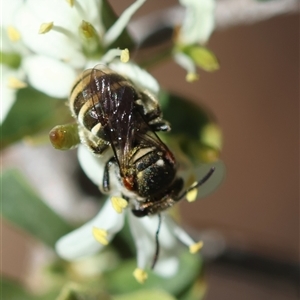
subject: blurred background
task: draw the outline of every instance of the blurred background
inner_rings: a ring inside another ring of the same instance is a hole
[[[288,299],[299,299],[299,13],[291,13],[276,16],[250,24],[240,24],[225,28],[219,27],[213,34],[207,46],[217,55],[222,69],[213,73],[200,72],[200,80],[192,84],[184,81],[185,72],[170,60],[151,70],[163,88],[173,91],[207,107],[214,113],[223,131],[224,139],[224,146],[221,158],[225,163],[227,170],[226,179],[216,192],[202,200],[192,204],[182,203],[180,207],[185,227],[193,233],[202,237],[206,242],[204,251],[207,261],[205,276],[208,284],[207,300],[244,299],[254,300],[267,299],[279,300]],[[2,272],[15,278],[21,278],[26,268],[26,259],[36,243],[3,220],[2,227]],[[177,4],[177,1],[149,1],[141,8],[136,17]],[[3,154],[3,166],[16,165],[25,158],[18,157],[18,150],[6,149]],[[46,148],[52,159],[64,160],[70,155]],[[122,12],[132,1],[115,1],[111,1],[117,12]],[[35,159],[29,155],[27,159]]]

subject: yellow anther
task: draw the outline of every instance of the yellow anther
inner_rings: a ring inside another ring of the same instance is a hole
[[[97,228],[98,227],[93,227],[92,232],[94,237],[100,244],[104,245],[108,245],[107,234],[108,234],[106,230]]]
[[[189,249],[190,253],[194,254],[198,252],[198,251],[202,249],[203,245],[203,243],[204,242],[200,241],[199,242],[194,244],[189,247]]]
[[[66,0],[66,1],[72,8],[74,5],[75,0]]]
[[[7,28],[7,32],[8,36],[11,41],[15,42],[19,40],[20,40],[21,36],[19,32],[16,28],[12,26],[8,26]]]
[[[137,268],[136,268],[133,273],[133,275],[138,282],[142,284],[147,280],[148,276],[148,275],[143,269]]]
[[[199,79],[199,75],[195,73],[188,73],[186,76],[186,81],[189,82],[193,82],[198,80]]]
[[[187,193],[186,198],[188,202],[194,202],[197,198],[198,193],[198,189],[196,188],[195,188],[191,190]],[[195,184],[198,182],[193,183]]]
[[[121,53],[120,58],[121,62],[126,63],[128,62],[130,58],[130,54],[128,49],[126,47],[125,49],[121,51]]]
[[[128,202],[124,199],[120,197],[111,197],[111,201],[114,209],[115,209],[117,213],[122,213],[124,208],[126,208],[128,204]]]
[[[9,77],[8,80],[7,87],[14,89],[21,89],[26,87],[27,85],[26,83],[14,77]]]
[[[87,22],[83,20],[82,21],[80,28],[82,32],[86,39],[87,38],[91,38],[95,36],[95,30],[91,23]]]
[[[54,24],[53,22],[48,22],[50,23],[42,23],[39,29],[38,33],[40,34],[44,34],[48,32],[53,28]]]

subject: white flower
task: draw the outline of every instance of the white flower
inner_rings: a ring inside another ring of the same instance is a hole
[[[22,57],[21,68],[25,76],[18,80],[26,80],[35,88],[53,97],[64,98],[68,96],[73,82],[79,73],[85,69],[92,59],[100,63],[103,55],[108,48],[120,35],[135,12],[146,0],[138,0],[128,7],[113,25],[106,31],[101,19],[102,0],[86,0],[67,1],[61,0],[37,0],[17,1],[3,0],[2,6],[3,14],[2,28],[3,34],[3,43],[1,51],[5,53],[13,52],[18,54]],[[4,100],[5,113],[9,105],[14,102],[15,93],[11,93],[10,98]]]
[[[125,64],[118,61],[115,61],[111,63],[110,62],[109,67],[115,71],[123,75],[131,80],[135,86],[142,90],[145,89],[149,90],[151,93],[157,96],[160,90],[159,85],[155,78],[152,76],[146,71],[142,69],[137,65],[133,63],[127,63]]]
[[[15,56],[15,59],[18,59],[18,55],[16,55],[18,53],[22,55],[28,53],[26,48],[20,41],[20,37],[19,33],[12,25],[13,21],[12,19],[15,14],[18,10],[22,3],[21,1],[10,1],[10,4],[8,6],[8,1],[3,1],[2,8],[6,11],[2,13],[1,28],[1,50],[2,58],[5,59],[5,54],[11,53],[10,54]],[[16,92],[20,89],[26,86],[26,84],[24,81],[25,77],[24,73],[19,66],[1,65],[1,81],[0,85],[1,89],[1,99],[0,106],[1,110],[0,121],[0,125],[4,121],[10,109],[14,103],[16,98]]]
[[[178,38],[178,42],[184,44],[199,44],[203,45],[207,42],[210,36],[213,31],[215,23],[215,19],[214,15],[215,11],[215,0],[178,0],[186,9],[185,17],[179,32]]]
[[[182,6],[186,8],[185,16],[182,24],[176,36],[175,43],[176,41],[177,46],[173,56],[176,62],[187,71],[187,81],[193,81],[199,78],[196,72],[195,58],[181,50],[188,46],[203,45],[207,42],[210,36],[213,31],[215,24],[215,0],[179,0]],[[204,55],[208,55],[207,50]]]
[[[125,218],[128,218],[131,232],[134,239],[137,251],[137,268],[134,272],[135,278],[142,283],[147,279],[146,269],[151,267],[155,255],[156,247],[155,237],[159,222],[159,215],[150,216],[139,218],[133,215],[130,210],[120,203],[121,207],[116,210],[116,204],[113,200],[120,195],[117,179],[110,188],[116,193],[107,200],[98,214],[91,220],[81,227],[59,239],[56,245],[56,252],[63,258],[70,261],[79,259],[94,254],[99,251],[109,243],[117,232],[121,230],[124,224]],[[153,271],[162,276],[167,277],[173,276],[177,271],[179,263],[177,256],[178,252],[178,244],[177,240],[179,240],[190,248],[190,253],[195,253],[202,248],[202,242],[196,243],[173,221],[167,213],[161,213],[162,220],[159,235],[160,253]],[[105,161],[103,157],[99,158],[93,155],[85,146],[81,145],[78,150],[78,156],[80,164],[87,175],[95,184],[99,185],[102,180]],[[112,155],[109,152],[107,156]]]
[[[24,76],[22,70],[10,68],[10,67],[4,65],[2,66],[1,67],[1,80],[0,84],[1,94],[1,100],[0,111],[1,109],[0,118],[0,125],[4,121],[10,109],[14,103],[16,98],[16,94],[17,90],[25,87],[27,85],[23,82]]]

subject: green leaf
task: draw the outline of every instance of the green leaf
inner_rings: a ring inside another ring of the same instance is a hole
[[[207,289],[207,285],[203,278],[199,278],[194,284],[192,284],[190,288],[178,298],[181,300],[201,300],[205,297]]]
[[[40,198],[21,174],[15,170],[8,170],[3,173],[1,177],[2,187],[2,209],[1,213],[3,217],[51,247],[54,247],[56,241],[62,236],[72,230],[72,227],[68,224],[50,208]]]
[[[194,61],[196,65],[206,71],[211,72],[212,72],[219,69],[220,68],[219,63],[216,57],[213,52],[206,48],[197,45],[193,45],[193,46],[184,47],[183,52],[186,54]]]
[[[167,293],[163,291],[159,290],[148,290],[144,289],[139,291],[123,295],[113,297],[113,300],[159,300],[176,300],[174,297]]]
[[[189,100],[183,97],[165,92],[162,92],[160,96],[160,101],[163,113],[163,117],[171,123],[172,132],[165,134],[160,134],[161,138],[176,152],[182,152],[194,162],[209,163],[217,161],[219,158],[222,147],[222,133],[211,111],[210,111],[204,106],[194,104]]]
[[[107,0],[103,0],[102,2],[101,15],[101,19],[106,30],[106,31],[115,23],[118,18],[111,6]],[[134,45],[134,43],[127,30],[125,28],[122,33],[120,35],[115,42],[112,43],[109,47],[110,49],[115,48],[126,48],[131,49]]]
[[[213,175],[198,191],[198,197],[202,198],[210,194],[218,188],[223,181],[225,176],[226,170],[224,163],[220,160],[220,156],[222,144],[222,132],[217,124],[213,115],[207,108],[200,105],[194,105],[191,101],[180,96],[164,92],[160,98],[161,105],[163,112],[163,117],[171,123],[171,132],[164,134],[158,134],[167,144],[173,152],[181,167],[181,171],[185,173],[185,178],[192,176],[194,181],[204,177],[209,172],[210,168],[214,167],[215,171]]]
[[[199,105],[193,104],[191,100],[185,98],[174,94],[170,94],[166,92],[161,93],[159,98],[163,113],[163,118],[169,121],[172,129],[170,133],[175,135],[179,135],[183,134],[188,136],[189,138],[197,140],[199,139],[199,131],[205,126],[214,120],[212,113],[205,107]]]
[[[1,290],[0,295],[1,299],[6,300],[4,299],[11,300],[32,300],[36,299],[36,298],[29,294],[22,286],[17,283],[7,279],[3,278],[1,278]]]
[[[1,147],[5,147],[25,137],[37,134],[45,131],[49,132],[56,124],[67,123],[70,121],[71,117],[69,110],[65,104],[64,100],[52,98],[32,88],[26,88],[18,91],[17,96],[17,100],[8,114],[0,129],[2,133],[2,140]]]
[[[176,296],[188,288],[196,279],[202,267],[202,261],[199,257],[184,251],[180,257],[180,262],[179,271],[172,278],[163,278],[157,275],[150,270],[148,272],[148,280],[143,284],[138,283],[133,276],[133,272],[136,267],[136,260],[125,261],[115,270],[107,273],[104,277],[107,289],[112,293],[119,294],[129,293],[145,289],[160,289],[163,287],[166,292]]]
[[[90,287],[88,285],[81,285],[73,282],[69,282],[71,283],[66,284],[59,295],[56,300],[106,300],[110,300],[111,298],[107,293],[101,290],[96,288]]]
[[[170,133],[160,135],[175,151],[177,147],[188,157],[197,163],[201,162],[208,163],[218,160],[222,146],[222,134],[220,129],[215,120],[214,116],[207,108],[200,105],[194,105],[191,101],[180,96],[163,92],[160,97],[160,101],[163,113],[163,117],[170,122],[172,129]]]

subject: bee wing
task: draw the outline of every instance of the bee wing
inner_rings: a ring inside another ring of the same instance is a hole
[[[141,145],[146,148],[155,146],[158,150],[161,149],[165,151],[169,151],[168,147],[163,143],[156,133],[152,130],[150,126],[146,123],[145,125],[148,127],[147,131],[142,134],[138,133],[137,135]]]
[[[83,86],[82,91],[83,97],[90,106],[89,114],[96,122],[101,124],[101,126],[106,126],[107,122],[107,115],[104,109],[103,104],[103,92],[105,89],[105,77],[106,73],[96,66],[95,68],[86,70],[83,72],[81,80]]]
[[[118,161],[121,173],[123,169],[127,167],[128,165],[130,154],[134,146],[135,135],[135,131],[137,130],[139,125],[135,116],[134,112],[134,95],[130,91],[128,87],[122,86],[113,92],[110,88],[107,92],[110,99],[113,99],[113,101],[109,101],[109,109],[111,113],[110,117],[108,121],[109,134],[112,148]]]
[[[130,84],[126,84],[126,80],[121,76],[109,69],[101,66],[96,66],[90,73],[90,83],[88,89],[85,91],[92,96],[93,108],[94,113],[99,123],[101,123],[103,132],[105,137],[110,143],[115,156],[120,168],[121,173],[124,168],[128,165],[129,155],[133,147],[134,141],[134,136],[138,121],[133,113],[134,109],[135,92]]]

